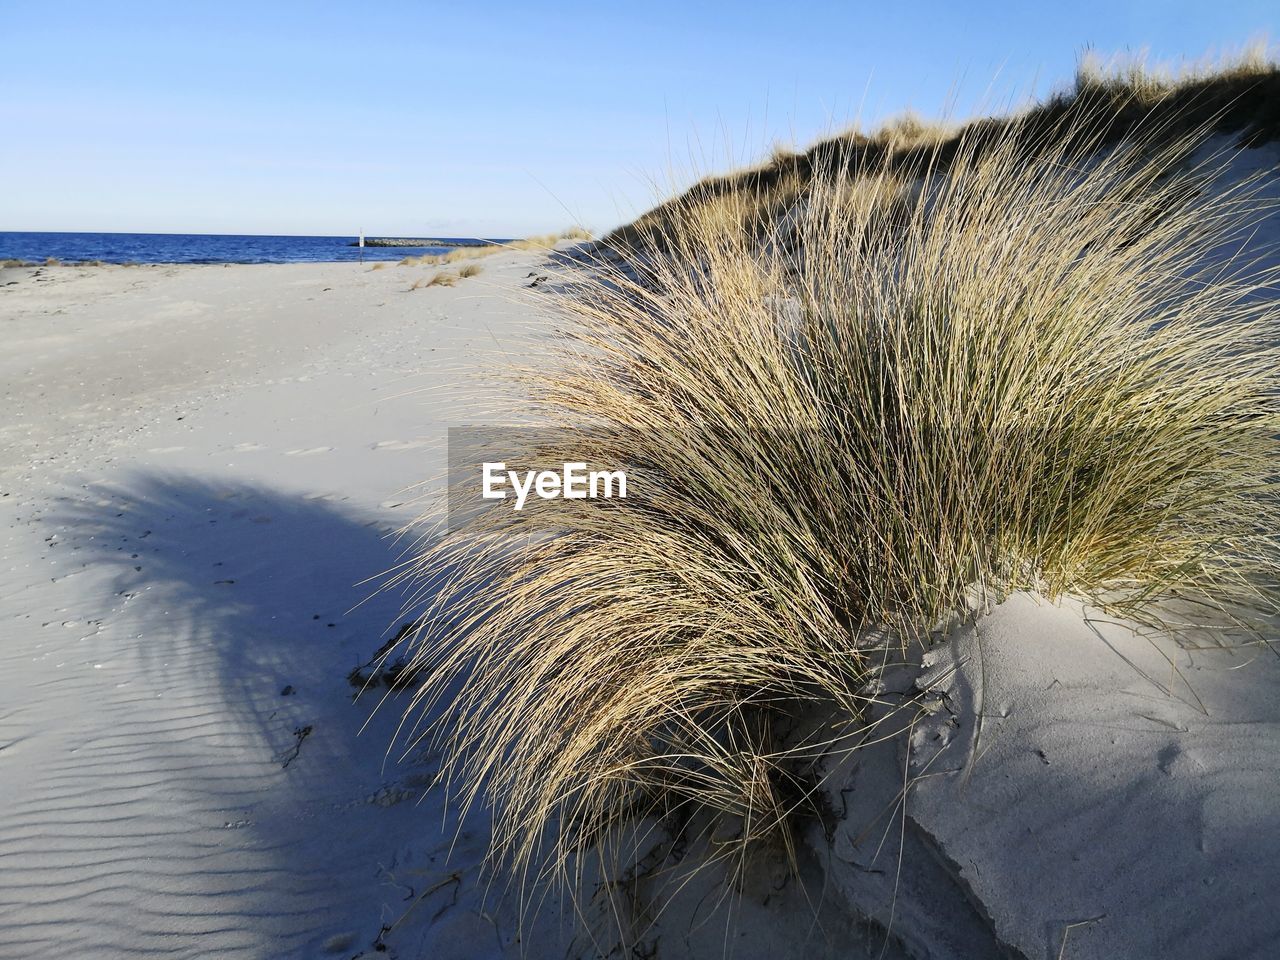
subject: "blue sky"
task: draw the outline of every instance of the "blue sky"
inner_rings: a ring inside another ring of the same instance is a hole
[[[602,231],[650,206],[655,189],[762,155],[777,139],[802,144],[860,118],[867,125],[909,107],[925,115],[965,116],[983,107],[995,109],[1066,82],[1083,47],[1108,53],[1148,48],[1156,59],[1194,57],[1275,32],[1280,6],[1272,2],[885,3],[626,2],[486,3],[364,2],[38,3],[0,2],[0,229],[257,233],[507,236],[558,229],[576,221]]]

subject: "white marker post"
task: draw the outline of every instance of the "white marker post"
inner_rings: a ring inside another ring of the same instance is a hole
[[[360,262],[363,263],[363,251],[365,244],[365,240],[363,230],[361,230],[358,236],[359,258]]]

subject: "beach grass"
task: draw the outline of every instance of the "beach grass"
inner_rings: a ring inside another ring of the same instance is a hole
[[[446,271],[437,271],[428,278],[419,278],[408,288],[411,291],[426,287],[431,287],[444,286],[451,287],[455,285],[459,278],[457,273]]]
[[[574,226],[558,233],[533,236],[505,243],[480,246],[458,247],[443,255],[443,262],[448,263],[487,256],[506,251],[533,251],[550,250],[562,239],[591,239],[591,234],[582,227]]]
[[[1212,128],[1153,123],[1117,143],[1108,117],[1068,110],[1053,124],[971,126],[952,137],[910,129],[916,163],[887,151],[852,168],[838,152],[808,170],[780,216],[761,216],[755,197],[739,192],[666,209],[661,246],[618,246],[590,280],[567,274],[557,302],[563,335],[510,376],[544,423],[573,432],[538,449],[543,461],[586,461],[633,471],[636,496],[557,509],[489,509],[435,539],[416,564],[423,594],[432,597],[411,643],[410,673],[419,683],[411,712],[445,711],[430,733],[445,750],[444,777],[465,804],[493,804],[497,852],[541,877],[571,877],[583,851],[612,851],[640,823],[677,834],[698,822],[712,833],[714,854],[742,864],[753,850],[795,851],[794,823],[818,813],[816,756],[859,721],[886,652],[981,612],[1013,591],[1082,598],[1120,616],[1160,624],[1169,597],[1188,597],[1238,621],[1275,612],[1280,574],[1278,317],[1265,289],[1277,279],[1238,256],[1259,213],[1250,183],[1213,183],[1225,155],[1186,165]],[[822,734],[801,732],[815,706],[837,719]]]
[[[860,171],[915,170],[925,161],[946,165],[963,144],[968,151],[984,143],[999,144],[1016,135],[1029,145],[1050,143],[1054,136],[1067,135],[1107,147],[1158,128],[1163,142],[1209,128],[1236,136],[1242,144],[1255,146],[1280,139],[1280,70],[1265,44],[1254,43],[1233,54],[1174,64],[1152,63],[1142,53],[1107,59],[1088,53],[1081,57],[1073,84],[1031,107],[1008,116],[989,117],[956,124],[928,121],[908,111],[867,134],[856,128],[820,141],[800,153],[776,146],[764,163],[705,178],[631,222],[611,231],[603,241],[614,248],[663,247],[688,207],[732,203],[748,224],[767,225],[803,194],[811,180],[840,166],[856,177]]]
[[[400,265],[441,265],[482,258],[509,251],[547,251],[553,249],[558,242],[565,239],[590,240],[593,235],[583,227],[575,226],[557,233],[538,235],[502,243],[487,243],[456,247],[442,254],[425,254],[407,257],[399,261]]]

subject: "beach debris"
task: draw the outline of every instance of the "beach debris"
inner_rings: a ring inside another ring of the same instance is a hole
[[[358,690],[373,686],[383,685],[390,689],[401,689],[412,681],[418,671],[406,671],[407,665],[404,655],[392,659],[387,656],[399,643],[421,626],[421,621],[416,620],[403,623],[394,636],[383,644],[368,661],[354,668],[347,676],[348,682]]]
[[[281,762],[282,769],[287,769],[299,755],[302,744],[313,733],[313,725],[294,728],[293,735],[296,739],[294,745],[277,759]]]

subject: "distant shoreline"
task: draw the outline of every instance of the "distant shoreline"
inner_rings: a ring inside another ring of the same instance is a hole
[[[452,239],[430,238],[421,239],[403,238],[366,238],[362,244],[366,247],[464,247],[487,246],[509,242],[504,240],[474,239]],[[351,241],[348,245],[353,247],[361,245],[358,241]]]
[[[505,241],[471,237],[426,239],[386,237],[367,238],[365,248],[360,248],[355,234],[327,237],[322,236],[182,234],[65,233],[0,231],[0,262],[44,264],[49,261],[123,263],[251,263],[334,262],[365,260],[397,260],[407,255],[443,255],[459,247],[488,248]]]

